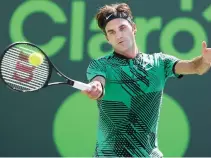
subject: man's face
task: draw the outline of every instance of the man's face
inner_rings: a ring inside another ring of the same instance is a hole
[[[124,54],[124,52],[128,51],[134,45],[135,39],[135,34],[136,28],[134,23],[133,27],[127,20],[120,18],[116,18],[118,19],[114,19],[108,22],[105,29],[106,32],[106,36],[108,41],[117,52],[118,50],[118,53]]]

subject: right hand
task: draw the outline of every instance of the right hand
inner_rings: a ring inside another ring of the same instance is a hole
[[[94,82],[90,82],[89,85],[91,85],[91,89],[89,90],[85,90],[81,92],[85,94],[90,98],[96,100],[97,99],[102,95],[103,91],[103,89],[101,83],[98,81],[92,81]]]

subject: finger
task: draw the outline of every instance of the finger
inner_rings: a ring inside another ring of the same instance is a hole
[[[90,83],[91,87],[91,90],[88,92],[87,93],[88,97],[92,99],[96,99],[99,98],[100,94],[101,96],[102,90],[101,84],[99,84],[96,82],[92,82]]]
[[[97,95],[88,95],[88,97],[95,100],[99,98],[99,96]]]
[[[102,89],[101,85],[97,85],[95,92],[94,90],[95,95],[101,94],[102,90]]]
[[[97,98],[100,94],[100,92],[96,90],[97,91],[91,91],[93,92],[89,93],[89,96],[92,97]]]
[[[89,95],[89,97],[97,99],[95,98],[99,98],[102,93],[102,90],[99,88],[98,88],[94,91],[92,91]]]
[[[82,90],[81,93],[85,94],[90,95],[90,94],[93,90],[94,92],[96,88],[93,84],[91,87],[91,89]]]
[[[203,41],[202,44],[202,52],[205,53],[207,48],[207,45],[205,41]]]

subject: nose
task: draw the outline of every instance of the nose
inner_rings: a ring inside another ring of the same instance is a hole
[[[116,37],[117,39],[121,39],[122,37],[123,36],[121,31],[117,31],[116,33]]]

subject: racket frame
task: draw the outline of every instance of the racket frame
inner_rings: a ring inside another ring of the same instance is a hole
[[[32,92],[37,91],[43,88],[45,88],[49,86],[55,85],[59,85],[66,84],[78,89],[81,89],[81,87],[87,86],[88,89],[92,87],[87,84],[74,80],[70,78],[65,75],[60,71],[58,69],[51,61],[48,56],[47,56],[43,50],[34,44],[29,42],[15,42],[6,47],[2,54],[1,53],[0,60],[0,77],[7,86],[8,87],[13,90],[20,92]],[[36,48],[43,54],[47,61],[49,65],[49,73],[47,78],[45,82],[42,87],[39,88],[34,90],[24,91],[19,90],[12,87],[8,84],[7,84],[2,75],[2,68],[1,70],[2,63],[1,65],[4,56],[10,48],[20,44],[25,44]],[[50,80],[52,75],[53,69],[54,69],[57,74],[58,75],[66,80],[66,82],[55,82],[49,83]]]

